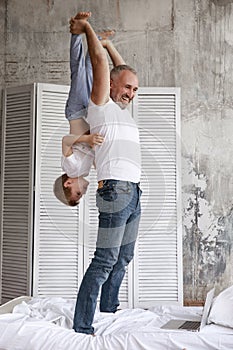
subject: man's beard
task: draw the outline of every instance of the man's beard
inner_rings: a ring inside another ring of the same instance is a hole
[[[121,102],[115,102],[122,110],[126,109],[128,106],[128,104],[125,104]]]
[[[130,98],[128,103],[125,103],[120,100],[118,100],[115,96],[115,98],[111,96],[112,100],[123,110],[127,108],[129,105],[132,99],[131,100]]]

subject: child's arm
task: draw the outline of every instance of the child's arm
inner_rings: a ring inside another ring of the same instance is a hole
[[[96,133],[97,134],[79,135],[67,135],[62,138],[62,152],[65,157],[66,157],[70,156],[73,152],[72,147],[74,144],[84,142],[88,144],[93,148],[96,145],[101,145],[104,140],[104,139],[100,134]]]

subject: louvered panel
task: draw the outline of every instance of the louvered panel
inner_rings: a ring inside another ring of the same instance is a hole
[[[2,285],[1,302],[3,303],[11,299],[21,295],[27,295],[31,293],[31,231],[32,225],[31,206],[33,194],[32,187],[33,161],[32,157],[33,151],[33,143],[32,139],[34,120],[33,107],[34,85],[18,88],[9,88],[5,90],[4,97],[4,107],[3,128],[4,132],[3,141],[2,184],[2,208],[1,229],[2,243],[1,247],[2,263]]]
[[[142,202],[142,216],[140,226],[135,263],[135,306],[142,307],[152,306],[156,303],[179,302],[182,300],[181,288],[180,259],[177,255],[181,253],[179,244],[178,231],[178,217],[179,203],[177,183],[178,174],[177,149],[179,124],[177,103],[179,103],[177,93],[167,91],[163,94],[162,89],[142,88],[139,91],[135,109],[136,117],[140,132],[140,136],[142,148],[142,167],[143,171],[141,185],[143,191]]]
[[[98,223],[98,210],[96,206],[96,192],[98,184],[97,183],[96,170],[92,169],[89,175],[89,183],[88,192],[85,197],[85,205],[86,215],[85,217],[87,225],[84,234],[85,239],[85,243],[87,250],[86,249],[85,264],[85,269],[87,268],[93,256],[93,254],[95,250],[97,237]]]
[[[53,191],[53,184],[55,179],[62,174],[61,165],[61,143],[62,137],[69,132],[69,124],[64,115],[65,105],[68,93],[68,87],[62,86],[42,84],[38,84],[37,115],[37,141],[36,184],[35,211],[36,215],[35,222],[35,255],[34,274],[35,278],[34,285],[34,295],[43,296],[55,295],[69,298],[76,297],[79,281],[78,273],[79,265],[78,261],[79,257],[79,250],[83,248],[79,246],[79,230],[78,207],[73,208],[66,206],[58,201],[54,196]]]
[[[85,272],[94,255],[94,253],[96,246],[97,235],[98,225],[98,210],[96,206],[96,192],[98,184],[97,183],[96,171],[93,168],[90,173],[88,178],[89,182],[88,190],[86,194],[84,199],[85,205],[85,216],[84,223],[85,221],[84,230],[84,269],[83,274]],[[98,302],[100,298],[100,291],[99,293]]]
[[[86,237],[85,243],[86,249],[86,260],[85,258],[86,263],[85,270],[90,262],[94,252],[96,245],[97,234],[98,226],[98,210],[96,206],[96,196],[97,182],[96,171],[92,170],[89,176],[89,183],[90,181],[88,192],[86,196],[85,203],[85,207],[87,212],[86,219],[88,223],[88,228],[86,225],[86,232],[84,232],[84,237]],[[126,273],[119,292],[119,299],[121,303],[121,307],[128,306],[128,268]]]

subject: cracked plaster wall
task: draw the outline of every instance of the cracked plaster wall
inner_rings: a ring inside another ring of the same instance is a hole
[[[182,173],[184,272],[184,295],[186,299],[203,299],[206,292],[214,283],[219,291],[233,283],[232,259],[233,182],[232,178],[233,168],[232,156],[233,138],[233,100],[232,96],[233,86],[233,1],[221,0],[126,0],[68,1],[56,0],[0,0],[0,88],[34,82],[40,82],[69,84],[69,42],[68,19],[78,10],[90,10],[93,14],[92,23],[96,30],[111,28],[116,29],[115,44],[127,62],[137,69],[141,86],[181,86],[182,136]]]

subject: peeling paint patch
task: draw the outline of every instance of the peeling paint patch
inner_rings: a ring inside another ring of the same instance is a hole
[[[184,187],[183,203],[184,247],[184,283],[195,291],[196,297],[198,294],[196,290],[201,286],[207,286],[218,282],[227,271],[227,263],[231,257],[233,229],[233,207],[226,216],[216,217],[213,210],[211,203],[207,200],[206,193],[208,186],[208,182],[205,174],[199,174],[196,170],[195,166],[188,157],[184,161]],[[232,278],[229,275],[229,280]]]

